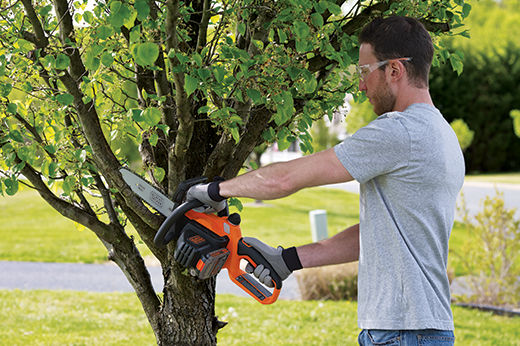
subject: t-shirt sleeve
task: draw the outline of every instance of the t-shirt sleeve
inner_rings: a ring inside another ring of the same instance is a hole
[[[364,183],[380,175],[387,174],[397,170],[408,165],[410,154],[410,138],[407,131],[398,119],[385,117],[386,118],[378,118],[356,132],[334,148],[337,157],[353,178],[359,182]]]

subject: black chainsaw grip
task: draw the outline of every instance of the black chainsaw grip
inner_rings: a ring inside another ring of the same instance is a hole
[[[203,203],[197,200],[192,200],[182,204],[174,210],[172,214],[168,216],[164,222],[161,225],[159,229],[154,238],[154,244],[161,247],[165,246],[170,239],[166,242],[165,238],[168,232],[174,225],[180,217],[190,210],[196,208],[203,206]]]
[[[275,284],[275,289],[281,289],[282,285],[282,280],[271,265],[258,250],[253,247],[249,245],[241,238],[238,243],[238,247],[237,252],[240,256],[244,256],[249,258],[253,261],[249,263],[254,266],[254,268],[261,264],[270,271],[270,275],[273,280]]]

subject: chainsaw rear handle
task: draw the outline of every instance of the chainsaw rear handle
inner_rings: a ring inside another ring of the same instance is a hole
[[[226,266],[230,277],[233,281],[247,293],[258,301],[263,304],[271,304],[275,302],[279,296],[282,285],[282,280],[268,261],[264,258],[260,252],[240,238],[237,245],[237,250],[238,260],[244,259],[248,262],[255,268],[261,264],[270,271],[270,275],[274,286],[273,293],[266,289],[264,285],[257,280],[252,276],[242,270],[238,263],[230,263]]]
[[[189,210],[203,206],[203,203],[197,200],[193,200],[184,203],[177,207],[166,219],[162,224],[159,229],[154,238],[154,244],[161,247],[165,246],[171,239],[171,237],[166,238],[169,231],[179,219],[182,216]]]

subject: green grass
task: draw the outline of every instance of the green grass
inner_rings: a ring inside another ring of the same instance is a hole
[[[0,345],[153,345],[156,341],[134,293],[113,293],[107,294],[64,291],[12,291],[0,290],[0,319],[2,323],[0,330]],[[218,333],[218,344],[226,345],[356,345],[358,331],[356,319],[357,304],[353,302],[280,301],[266,307],[250,299],[226,295],[218,295],[216,301],[216,313],[220,319],[230,323]],[[517,345],[520,338],[520,318],[510,318],[453,306],[457,344],[464,345]]]
[[[66,219],[45,203],[34,190],[24,189],[12,197],[0,197],[0,238],[0,260],[56,262],[74,262],[93,263],[106,261],[106,250],[93,233]],[[308,211],[315,209],[327,209],[330,236],[358,221],[358,195],[330,189],[307,189],[290,197],[274,201],[267,201],[259,207],[244,199],[245,208],[241,213],[242,219],[241,229],[244,236],[255,236],[270,244],[288,246],[300,245],[311,241],[310,226]],[[138,245],[144,256],[151,254],[143,245]],[[136,233],[130,228],[131,234]]]
[[[478,182],[499,183],[516,184],[520,184],[520,173],[516,172],[517,173],[511,173],[489,174],[484,174],[468,175],[465,177],[465,181],[472,182]]]
[[[78,225],[62,216],[47,204],[43,200],[34,190],[23,189],[13,197],[0,197],[0,236],[2,240],[0,244],[0,260],[59,262],[82,262],[89,263],[106,261],[106,250],[93,233],[87,230],[82,230]]]

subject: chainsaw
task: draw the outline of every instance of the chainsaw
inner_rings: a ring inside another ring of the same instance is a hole
[[[184,201],[186,193],[190,187],[208,181],[203,177],[190,179],[180,183],[172,201],[142,178],[126,168],[119,169],[125,181],[140,198],[167,218],[161,225],[153,241],[158,246],[164,247],[172,240],[176,241],[174,257],[177,262],[187,269],[190,274],[202,280],[216,276],[222,268],[227,269],[229,278],[244,291],[262,304],[272,304],[277,300],[282,286],[282,281],[270,264],[256,249],[246,243],[242,238],[240,226],[241,219],[238,213],[229,214],[228,206],[217,215],[204,213],[203,203],[197,200],[189,201]],[[270,271],[273,287],[272,292],[241,268],[242,259],[246,261],[254,268],[261,264]]]

